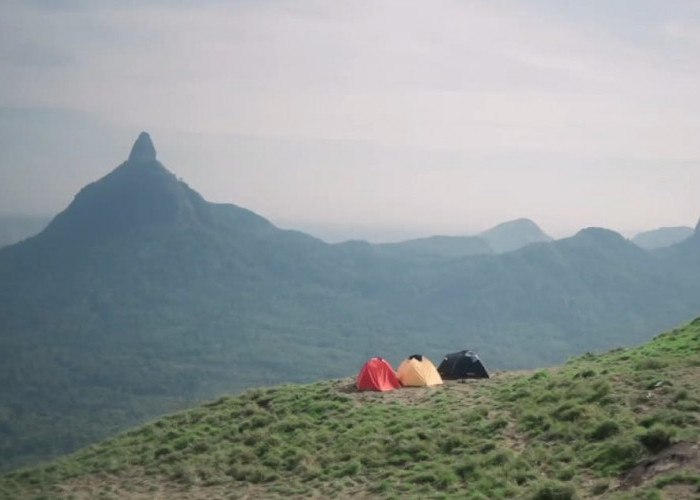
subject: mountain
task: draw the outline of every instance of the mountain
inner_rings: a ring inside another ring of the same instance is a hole
[[[535,223],[528,219],[518,219],[500,224],[475,236],[435,236],[414,239],[393,243],[374,244],[376,248],[392,256],[412,258],[453,258],[484,254],[501,253],[517,250],[531,243],[552,241],[552,238],[545,234]]]
[[[46,217],[32,216],[24,216],[0,215],[0,247],[6,246],[20,241],[28,237],[35,235],[45,228],[49,221]]]
[[[432,236],[430,237],[413,239],[395,243],[383,243],[373,245],[378,249],[388,255],[397,257],[416,258],[442,258],[446,257],[451,258],[493,253],[493,250],[487,241],[481,238],[473,236]]]
[[[700,424],[697,415],[700,405],[700,322],[699,318],[640,346],[598,354],[589,352],[559,367],[531,372],[499,373],[487,380],[448,381],[435,387],[400,389],[383,393],[357,392],[352,378],[250,390],[239,396],[225,396],[193,409],[165,417],[40,467],[18,471],[0,478],[0,494],[7,498],[169,498],[173,499],[236,498],[436,498],[483,499],[528,498],[536,500],[590,498],[697,498],[700,481]]]
[[[491,369],[524,368],[555,364],[576,353],[641,342],[652,331],[690,319],[700,308],[700,255],[697,235],[662,251],[647,252],[609,230],[590,228],[564,240],[534,244],[507,253],[468,256],[395,254],[362,241],[331,245],[299,232],[279,229],[255,213],[232,204],[211,204],[160,164],[150,137],[145,133],[138,138],[127,161],[80,191],[40,234],[0,250],[0,465],[5,470],[70,451],[162,414],[191,406],[195,402],[255,386],[346,376],[356,371],[368,357],[380,355],[396,363],[416,351],[438,360],[447,352],[468,348],[477,350]]]
[[[0,250],[0,407],[0,463],[9,464],[9,457],[28,460],[65,451],[160,413],[182,407],[199,398],[272,381],[306,379],[330,371],[336,359],[345,358],[348,339],[344,337],[350,314],[359,309],[371,323],[375,307],[348,290],[356,274],[356,263],[324,243],[300,233],[279,230],[261,217],[234,205],[210,204],[158,163],[149,137],[143,133],[135,143],[130,159],[103,178],[79,191],[72,203],[37,236]],[[290,369],[303,351],[318,358],[315,363]],[[338,324],[333,330],[325,326],[332,321]]]
[[[516,219],[498,225],[475,236],[433,236],[403,241],[396,243],[383,243],[375,244],[376,248],[392,256],[408,258],[425,258],[432,259],[446,257],[450,258],[477,255],[509,252],[519,249],[532,243],[548,242],[553,240],[548,236],[533,222],[528,219]]]
[[[505,222],[477,235],[488,243],[495,253],[503,253],[519,249],[531,243],[546,242],[552,241],[552,238],[545,233],[532,221],[528,219],[523,218]]]
[[[680,226],[678,227],[665,227],[637,234],[632,240],[637,245],[648,250],[670,246],[680,242],[691,236],[694,231],[691,227]]]

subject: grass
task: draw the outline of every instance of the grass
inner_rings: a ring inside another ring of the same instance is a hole
[[[642,461],[680,442],[697,443],[700,433],[697,414],[700,403],[700,319],[637,348],[580,356],[559,368],[524,374],[504,374],[487,381],[452,382],[436,388],[406,389],[387,394],[353,392],[350,379],[252,390],[238,397],[225,397],[191,410],[162,418],[145,426],[40,467],[16,471],[0,478],[0,498],[67,498],[83,490],[91,497],[148,497],[154,491],[167,491],[168,498],[243,497],[331,497],[345,496],[491,499],[496,498],[567,499],[603,496],[607,498],[664,498],[664,489],[679,486],[700,488],[700,470],[677,466],[634,485],[620,486],[625,474]]]

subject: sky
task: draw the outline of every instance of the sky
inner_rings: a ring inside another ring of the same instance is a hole
[[[284,228],[303,230],[328,241],[351,239],[391,241],[420,236],[474,234],[511,219],[529,217],[553,237],[566,237],[589,225],[609,228],[628,236],[662,226],[696,226],[700,212],[700,2],[687,0],[430,0],[242,1],[204,0],[2,0],[0,14],[0,214],[53,215],[64,209],[81,187],[105,175],[127,158],[131,145],[143,129],[151,134],[161,163],[209,200],[245,206]]]

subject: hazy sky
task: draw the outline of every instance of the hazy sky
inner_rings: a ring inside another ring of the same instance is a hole
[[[263,215],[281,227],[304,230],[328,240],[360,237],[378,241],[433,234],[471,234],[512,218],[529,217],[556,238],[589,226],[604,226],[629,235],[660,226],[695,225],[700,215],[700,1],[665,0],[253,1],[2,0],[0,14],[0,213],[53,214],[63,209],[82,186],[108,173],[126,158],[139,131],[150,131],[162,163],[210,201],[235,203]]]

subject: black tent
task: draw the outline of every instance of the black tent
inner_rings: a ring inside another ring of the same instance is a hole
[[[438,368],[439,373],[443,379],[485,378],[490,377],[478,356],[474,352],[467,350],[449,354],[445,356]]]

